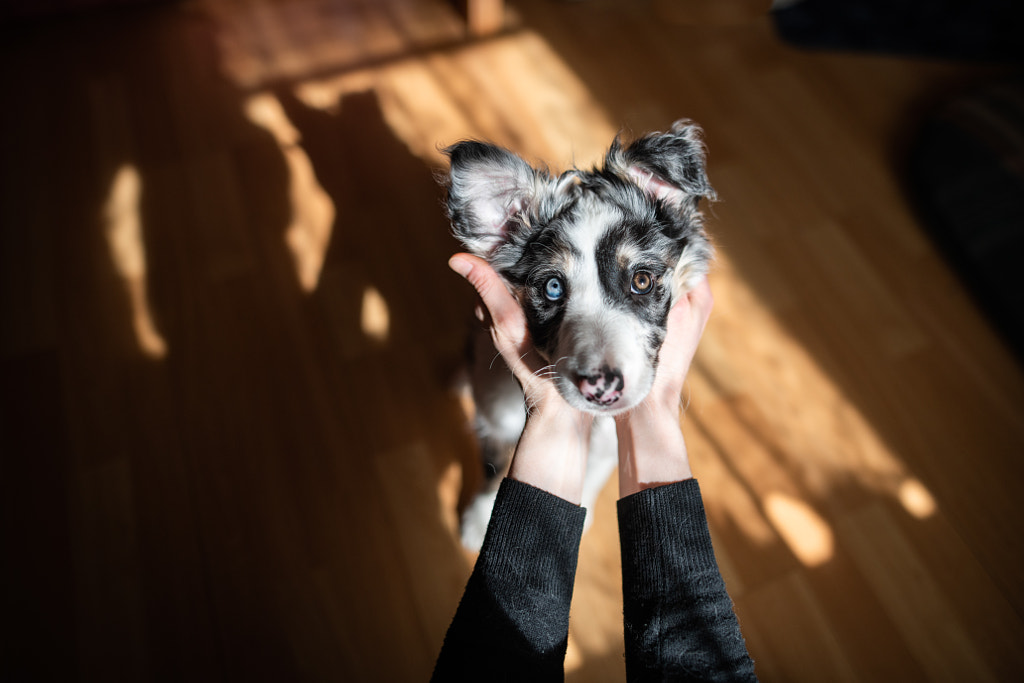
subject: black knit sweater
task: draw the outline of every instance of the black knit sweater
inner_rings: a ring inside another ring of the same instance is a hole
[[[563,679],[571,597],[585,513],[584,509],[538,489],[508,478],[502,482],[482,549],[446,638],[434,671],[434,681],[546,681]],[[628,681],[753,681],[757,680],[713,552],[699,487],[695,479],[646,490],[618,501],[618,508],[623,570],[624,630]]]

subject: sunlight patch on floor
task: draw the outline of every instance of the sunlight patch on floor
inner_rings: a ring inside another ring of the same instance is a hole
[[[529,161],[550,163],[553,171],[598,161],[618,130],[586,87],[541,36],[525,29],[469,45],[463,49],[398,61],[377,68],[353,70],[339,75],[304,80],[293,87],[295,96],[307,106],[335,115],[344,105],[345,95],[370,91],[376,94],[389,127],[413,154],[432,166],[444,165],[443,147],[466,138],[485,138],[509,147]],[[495,101],[516,102],[516,113],[494,107]]]
[[[105,234],[112,259],[117,273],[123,280],[127,291],[132,312],[132,325],[139,348],[146,357],[161,359],[169,353],[167,343],[157,328],[151,312],[147,291],[147,261],[140,214],[140,202],[142,191],[142,181],[137,168],[132,164],[127,163],[122,165],[114,175],[103,211],[105,222]]]
[[[272,135],[278,146],[288,171],[288,194],[291,216],[285,235],[285,242],[292,255],[300,287],[307,293],[316,289],[334,227],[336,208],[333,201],[320,183],[308,154],[302,146],[301,135],[289,119],[277,96],[267,92],[251,95],[245,102],[244,111],[249,120]]]
[[[767,516],[783,540],[797,558],[806,566],[812,567],[822,565],[832,558],[834,550],[834,537],[830,527],[815,510],[800,500],[781,493],[768,493],[764,500],[764,508]]]
[[[390,330],[390,312],[386,301],[377,289],[371,286],[367,286],[363,293],[361,311],[361,327],[365,336],[378,343],[383,343],[387,341]]]
[[[916,518],[925,519],[933,515],[937,510],[937,503],[932,495],[918,479],[910,478],[903,481],[899,486],[897,494],[898,499],[906,511]]]
[[[912,517],[923,520],[937,512],[937,503],[923,483],[910,472],[897,452],[886,443],[817,358],[762,301],[733,266],[727,253],[720,252],[712,277],[717,302],[689,379],[694,404],[683,423],[692,422],[694,471],[707,485],[702,487],[710,516],[735,525],[756,543],[770,542],[777,535],[801,562],[811,567],[821,563],[831,554],[829,520],[863,502],[864,490],[899,502]],[[750,515],[758,507],[760,520]]]

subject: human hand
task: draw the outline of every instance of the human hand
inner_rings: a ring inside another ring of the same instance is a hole
[[[485,260],[466,253],[458,253],[449,260],[449,266],[474,286],[482,301],[494,345],[522,387],[528,410],[528,421],[517,447],[509,475],[579,505],[582,495],[582,483],[588,449],[592,417],[571,407],[559,393],[553,379],[553,369],[537,353],[531,341],[525,316],[520,305],[498,274]]]
[[[669,314],[666,337],[660,350],[658,367],[651,391],[642,403],[632,410],[616,417],[619,452],[620,497],[654,486],[692,478],[685,444],[679,424],[680,395],[693,358],[713,308],[713,298],[708,282],[705,277],[698,285],[675,303]]]
[[[476,289],[484,308],[478,310],[478,317],[488,325],[494,345],[523,388],[528,407],[533,411],[551,404],[564,403],[552,380],[553,372],[535,350],[529,335],[526,319],[521,307],[496,271],[484,259],[465,253],[458,253],[449,260],[449,266],[468,281]]]
[[[703,277],[696,286],[674,304],[668,315],[667,334],[659,353],[659,364],[651,391],[644,402],[647,406],[678,413],[679,402],[687,374],[713,308],[713,298],[707,278]]]

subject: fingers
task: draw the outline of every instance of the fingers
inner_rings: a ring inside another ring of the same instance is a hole
[[[449,261],[449,266],[467,280],[476,290],[490,318],[488,323],[495,346],[509,367],[524,386],[534,380],[533,373],[539,369],[536,359],[529,358],[530,345],[525,317],[518,302],[512,295],[499,275],[487,262],[478,257],[463,253],[454,255]],[[477,318],[485,318],[478,312]]]
[[[467,254],[457,254],[449,260],[450,267],[469,281],[475,288],[490,316],[489,325],[494,345],[521,385],[531,410],[537,410],[543,405],[558,405],[562,402],[551,378],[543,374],[544,361],[533,351],[525,318],[519,303],[507,288],[504,282],[494,269],[484,260]]]
[[[714,304],[714,298],[707,278],[704,276],[696,288],[689,293],[689,297],[691,305],[699,318],[702,332],[712,311]]]
[[[706,318],[710,313],[713,307],[714,300],[707,277],[702,277],[697,286],[687,293],[687,298],[694,309],[699,311],[702,316]]]
[[[656,377],[656,383],[664,389],[669,400],[675,400],[681,390],[691,363],[713,307],[713,297],[707,279],[703,277],[698,285],[675,303],[669,315],[667,335],[659,354],[659,366]]]
[[[698,340],[702,333],[710,316],[714,304],[714,300],[707,277],[703,277],[695,288],[689,291],[686,296],[686,300],[689,305],[689,309],[691,323],[695,328],[698,333]]]
[[[713,298],[707,277],[701,279],[696,286],[676,301],[669,315],[666,345],[672,347],[679,345],[690,345],[684,343],[683,339],[692,337],[696,334],[695,342],[702,334],[713,307]]]
[[[523,316],[518,303],[509,292],[501,278],[487,262],[480,258],[469,254],[460,253],[453,256],[449,261],[450,268],[465,278],[476,290],[488,312],[494,325],[505,332],[514,334],[519,331],[507,328],[520,326]]]

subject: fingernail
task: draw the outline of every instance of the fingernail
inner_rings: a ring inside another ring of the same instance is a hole
[[[477,305],[474,309],[474,313],[477,319],[481,322],[485,322],[485,315],[484,310],[482,305]]]
[[[449,267],[455,272],[465,278],[472,269],[472,264],[465,260],[457,257],[452,257],[448,263]]]

